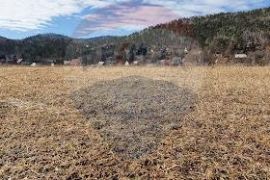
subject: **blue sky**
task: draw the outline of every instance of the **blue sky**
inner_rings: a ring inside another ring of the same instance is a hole
[[[270,6],[270,0],[0,0],[0,36],[3,36],[14,39],[21,39],[33,35],[43,33],[54,33],[66,35],[79,38],[93,37],[107,35],[126,35],[149,26],[170,21],[177,18],[211,14],[221,12],[226,12],[243,11]]]

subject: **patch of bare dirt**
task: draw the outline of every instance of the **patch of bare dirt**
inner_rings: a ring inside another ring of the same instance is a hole
[[[89,87],[80,90],[74,93],[72,96],[77,108],[90,120],[94,128],[98,130],[104,138],[111,145],[114,152],[121,156],[133,158],[138,158],[144,155],[152,152],[156,149],[160,142],[162,137],[170,130],[181,126],[181,119],[192,110],[197,96],[189,89],[179,87],[172,83],[160,80],[154,80],[138,76],[131,76],[115,80],[99,82]]]

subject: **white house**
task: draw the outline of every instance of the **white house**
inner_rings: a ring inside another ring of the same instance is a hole
[[[98,66],[102,66],[106,63],[104,61],[100,61],[98,64]]]
[[[134,65],[138,65],[140,63],[138,61],[134,61],[133,63]]]
[[[244,59],[248,57],[247,54],[235,54],[235,58],[238,59]]]
[[[21,58],[17,60],[17,64],[21,64],[23,61],[23,59]]]
[[[34,67],[38,65],[35,63],[33,63],[29,66]]]

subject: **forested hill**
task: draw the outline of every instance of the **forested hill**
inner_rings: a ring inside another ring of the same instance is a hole
[[[266,8],[246,12],[226,13],[222,13],[213,15],[198,17],[193,17],[189,19],[181,19],[170,22],[166,24],[161,24],[152,28],[155,29],[163,29],[170,30],[180,35],[189,36],[193,37],[200,43],[201,47],[209,47],[209,48],[221,51],[228,50],[234,46],[236,46],[239,48],[244,48],[249,45],[262,45],[269,44],[270,34],[270,8]]]
[[[56,63],[62,63],[66,59],[70,59],[80,57],[82,53],[86,47],[96,47],[102,44],[110,43],[116,41],[117,37],[101,37],[90,39],[77,39],[57,34],[49,33],[51,34],[40,34],[33,36],[20,40],[11,40],[0,36],[0,58],[5,56],[10,57],[14,57],[21,58],[25,59],[29,63],[33,62],[37,62],[46,64],[46,61],[53,59],[57,61]]]
[[[95,59],[88,59],[88,61],[97,61],[96,59],[104,56],[97,53],[98,49],[104,47],[113,47],[115,56],[120,55],[126,49],[128,50],[136,48],[138,52],[142,46],[146,49],[157,50],[163,48],[168,48],[173,49],[178,48],[183,50],[186,46],[190,49],[194,48],[198,48],[207,53],[209,57],[213,56],[216,52],[229,57],[237,52],[246,53],[258,51],[263,51],[264,55],[267,49],[269,49],[270,41],[270,8],[265,8],[246,12],[224,13],[199,17],[195,17],[183,19],[179,19],[165,24],[160,24],[156,26],[147,28],[139,32],[123,37],[114,37],[110,36],[87,39],[76,39],[65,36],[54,34],[46,34],[34,36],[21,40],[10,40],[0,36],[0,57],[12,54],[25,59],[30,62],[36,61],[41,62],[51,59],[55,59],[61,63],[66,59],[72,59],[87,55]],[[170,52],[174,55],[181,54],[181,53]],[[157,56],[151,56],[152,58]]]

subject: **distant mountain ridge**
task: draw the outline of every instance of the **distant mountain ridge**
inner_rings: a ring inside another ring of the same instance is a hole
[[[2,36],[0,36],[0,40],[1,40],[8,39]]]

